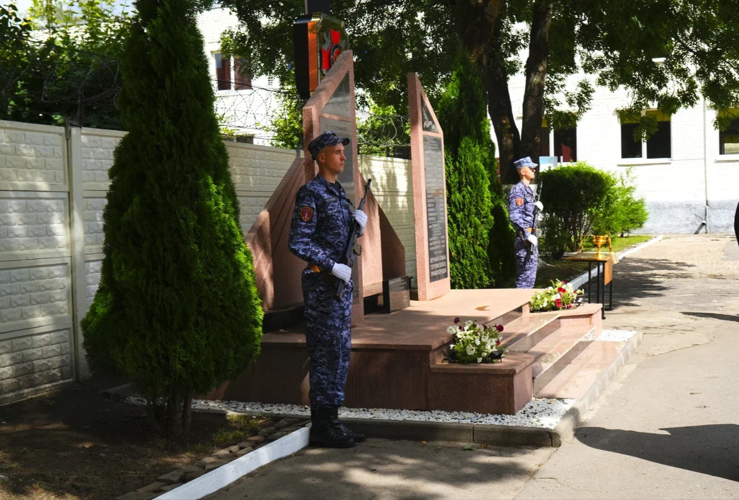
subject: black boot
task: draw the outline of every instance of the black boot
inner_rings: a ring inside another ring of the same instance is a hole
[[[355,441],[342,432],[341,430],[333,425],[331,421],[331,408],[326,407],[315,410],[311,410],[311,420],[312,424],[310,430],[309,441],[311,445],[332,448],[350,448],[355,446]]]
[[[363,442],[366,440],[366,436],[364,434],[355,432],[346,427],[338,418],[338,406],[332,406],[330,415],[331,423],[334,427],[338,429],[355,442]]]

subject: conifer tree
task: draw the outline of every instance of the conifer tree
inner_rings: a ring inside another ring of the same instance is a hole
[[[239,225],[239,206],[228,168],[227,152],[221,139],[213,107],[214,99],[203,42],[196,24],[191,0],[137,0],[138,14],[130,33],[122,62],[123,86],[119,101],[123,124],[128,132],[116,149],[104,216],[105,228],[104,257],[100,287],[82,325],[89,362],[93,371],[115,371],[127,375],[148,401],[150,413],[164,433],[175,438],[188,432],[192,395],[206,393],[225,380],[239,375],[259,353],[263,312],[255,285],[252,259]]]
[[[444,132],[447,188],[447,199],[451,281],[454,288],[481,288],[509,285],[511,273],[515,271],[515,262],[513,258],[513,232],[510,226],[500,186],[495,175],[495,146],[491,139],[482,83],[474,66],[463,52],[457,56],[451,81],[444,91],[438,106],[440,123]]]

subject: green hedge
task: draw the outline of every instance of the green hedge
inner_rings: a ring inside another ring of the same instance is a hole
[[[540,173],[543,184],[542,201],[545,207],[545,214],[542,225],[543,235],[541,246],[543,253],[559,258],[566,251],[581,251],[586,238],[593,234],[604,234],[617,235],[643,227],[648,216],[643,199],[636,199],[634,195],[635,188],[632,184],[629,173],[617,177],[609,172],[597,169],[584,162],[577,162],[576,164],[563,166]]]

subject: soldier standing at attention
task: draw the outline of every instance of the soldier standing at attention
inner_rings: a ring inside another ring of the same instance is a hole
[[[290,251],[309,264],[302,274],[302,285],[305,309],[307,346],[310,358],[310,388],[311,418],[310,443],[317,446],[348,448],[365,439],[364,435],[350,431],[338,419],[338,410],[344,400],[344,393],[351,353],[351,336],[350,327],[353,283],[351,279],[352,262],[342,263],[352,228],[357,224],[360,235],[365,231],[367,214],[354,208],[337,179],[343,171],[346,158],[344,148],[349,142],[349,138],[341,138],[329,130],[315,138],[308,146],[308,150],[318,165],[318,174],[297,192],[289,239]],[[346,282],[346,287],[342,299],[338,300],[331,283],[337,279]]]
[[[509,201],[509,216],[516,232],[516,237],[514,245],[515,249],[517,273],[516,282],[516,288],[533,288],[535,283],[538,261],[538,238],[533,232],[534,213],[537,208],[540,212],[544,208],[540,202],[535,202],[534,195],[529,183],[536,177],[534,169],[537,165],[528,156],[514,162],[521,180],[511,189]]]

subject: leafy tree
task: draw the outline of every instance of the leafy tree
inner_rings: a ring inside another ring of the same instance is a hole
[[[69,117],[75,117],[81,125],[110,128],[120,128],[120,118],[113,102],[120,86],[118,60],[122,53],[125,35],[132,19],[125,13],[115,13],[113,0],[76,0],[50,1],[34,0],[28,18],[20,20],[13,5],[0,10],[0,26],[6,27],[0,34],[3,40],[7,37],[8,41],[0,51],[0,118],[36,123],[61,124]]]
[[[517,182],[513,159],[524,156],[538,157],[540,130],[545,117],[550,127],[571,126],[588,107],[593,93],[593,83],[614,89],[624,85],[633,99],[623,112],[632,112],[654,106],[669,114],[695,104],[702,95],[717,110],[728,110],[739,98],[739,78],[736,69],[739,58],[739,0],[508,0],[443,0],[409,0],[399,3],[392,0],[334,0],[331,13],[347,23],[356,60],[356,81],[361,97],[382,106],[392,105],[401,110],[405,100],[405,73],[417,72],[435,100],[452,72],[452,55],[461,44],[475,63],[483,81],[487,107],[497,138],[504,182]],[[220,4],[235,11],[241,22],[241,27],[226,34],[224,43],[235,52],[255,55],[249,60],[251,75],[270,74],[286,81],[293,53],[291,25],[304,11],[304,1],[223,0]],[[509,90],[509,79],[522,72],[526,76],[523,109],[514,111]],[[652,116],[641,117],[637,134],[647,135],[657,128]],[[514,117],[523,113],[520,131]],[[525,65],[520,63],[521,54],[527,54]],[[729,118],[715,125],[726,126]]]
[[[252,258],[239,227],[239,206],[228,168],[228,159],[213,108],[214,97],[203,44],[189,0],[137,0],[138,15],[128,39],[122,61],[123,87],[119,101],[123,123],[129,132],[116,148],[105,212],[104,258],[100,286],[83,324],[84,344],[93,371],[115,370],[126,374],[146,397],[151,416],[168,435],[176,437],[188,432],[192,394],[207,394],[215,385],[240,374],[259,352],[263,314],[254,281]]]

